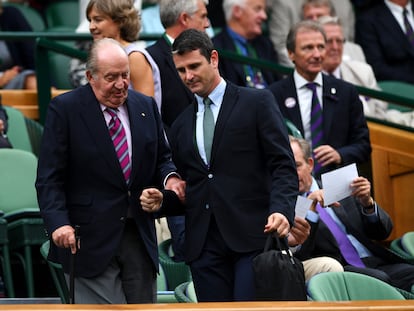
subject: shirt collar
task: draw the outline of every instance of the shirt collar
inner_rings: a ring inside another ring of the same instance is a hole
[[[323,81],[321,72],[319,72],[315,79],[312,81],[308,81],[299,74],[295,68],[293,76],[295,84],[297,89],[299,89],[305,87],[307,83],[313,82],[317,84],[318,86],[322,86],[322,81]]]
[[[390,11],[395,13],[396,14],[401,14],[403,13],[404,7],[401,6],[394,3],[388,0],[384,0],[384,2],[386,5],[390,10]],[[412,6],[411,1],[408,1],[407,5],[405,7],[409,12],[412,12]]]
[[[221,104],[223,100],[225,89],[227,84],[223,78],[222,77],[220,82],[216,87],[208,96],[213,103],[214,105],[221,106]],[[203,98],[196,94],[195,95],[196,99],[199,105],[203,104]]]
[[[247,44],[247,39],[234,31],[229,27],[227,27],[227,30],[231,38],[244,46],[248,45]]]

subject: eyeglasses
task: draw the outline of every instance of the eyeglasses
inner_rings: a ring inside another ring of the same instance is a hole
[[[346,39],[341,39],[338,38],[334,39],[328,39],[326,42],[327,45],[333,45],[333,43],[335,43],[339,46],[343,45],[346,41]]]

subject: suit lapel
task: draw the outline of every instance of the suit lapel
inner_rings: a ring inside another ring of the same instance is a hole
[[[90,133],[102,158],[106,160],[109,168],[114,176],[118,176],[119,179],[124,180],[124,177],[120,168],[117,156],[111,139],[109,133],[103,114],[100,108],[100,105],[93,94],[92,90],[89,86],[89,92],[85,95],[85,99],[82,108],[79,113],[80,114],[80,118]]]
[[[287,115],[287,119],[289,120],[299,129],[304,137],[304,131],[300,108],[300,104],[298,100],[298,96],[296,90],[296,86],[294,80],[293,75],[291,75],[283,81],[286,81],[282,87],[285,91],[281,90],[286,94],[283,100],[283,103],[279,103],[279,105],[284,105],[283,109],[285,110]],[[291,105],[292,98],[294,101],[294,105]]]
[[[323,106],[323,124],[325,140],[329,139],[328,138],[328,132],[329,134],[333,122],[336,120],[335,115],[336,108],[339,103],[338,90],[335,81],[337,79],[330,77],[325,76],[327,75],[323,75],[323,90],[322,94]]]
[[[213,164],[216,151],[224,132],[227,122],[236,103],[238,99],[238,88],[229,82],[227,84],[222,103],[217,120],[214,133],[212,148],[211,155],[211,162]]]
[[[400,48],[402,47],[407,50],[410,54],[414,55],[414,50],[400,26],[391,12],[384,3],[384,9],[380,11],[377,20],[383,24],[384,29],[386,29],[387,33],[395,38],[395,42],[399,42],[399,47],[395,46],[394,48]]]
[[[133,104],[127,99],[126,105],[128,112],[130,125],[132,149],[132,163],[131,182],[134,181],[137,175],[137,172],[143,172],[142,163],[144,163],[141,158],[144,154],[144,142],[145,140],[143,136],[146,135],[147,131],[145,131],[143,124],[143,119],[147,118],[146,114],[142,109],[141,102],[135,100]],[[129,94],[128,98],[131,96]]]

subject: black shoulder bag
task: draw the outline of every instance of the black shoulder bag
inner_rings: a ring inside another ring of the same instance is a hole
[[[270,233],[265,244],[264,252],[256,256],[253,260],[253,267],[255,278],[256,300],[273,301],[302,301],[307,300],[306,288],[305,283],[304,269],[301,261],[293,256],[289,248],[285,238],[276,237],[277,233]]]

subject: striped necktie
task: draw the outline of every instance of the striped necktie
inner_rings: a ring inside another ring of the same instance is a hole
[[[127,139],[124,128],[117,114],[118,110],[110,108],[106,108],[106,110],[111,117],[108,127],[109,133],[113,142],[117,156],[118,156],[119,162],[124,176],[127,183],[129,183],[129,180],[131,172],[131,164],[129,156]]]
[[[214,118],[211,108],[212,100],[211,102],[210,98],[207,97],[203,99],[204,107],[203,127],[204,143],[204,147],[206,155],[208,166],[210,163],[210,161],[212,145],[214,133],[214,129],[215,125]]]
[[[317,94],[317,84],[312,82],[312,83],[305,84],[307,88],[312,91],[312,98],[310,122],[311,126],[311,132],[312,150],[323,144],[323,114],[322,110]],[[321,166],[315,159],[314,172],[317,176],[321,168]]]
[[[414,32],[412,27],[408,19],[407,13],[408,15],[408,10],[405,8],[404,7],[403,14],[403,18],[406,31],[406,35],[411,45],[414,46]]]

